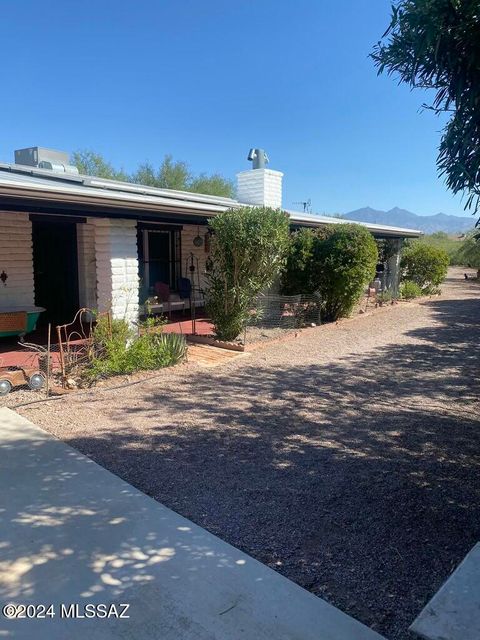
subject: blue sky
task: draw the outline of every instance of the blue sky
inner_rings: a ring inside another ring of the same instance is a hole
[[[368,54],[389,23],[389,0],[84,0],[80,3],[43,0],[1,1],[0,48],[2,56],[0,161],[12,161],[14,148],[38,145],[67,150],[94,149],[116,164],[130,170],[145,159],[157,164],[166,152],[189,163],[194,171],[219,172],[231,178],[249,166],[246,157],[250,146],[266,148],[273,168],[284,171],[284,207],[297,208],[292,203],[310,198],[316,213],[345,212],[368,205],[382,210],[398,206],[423,214],[442,212],[466,216],[460,199],[452,197],[437,176],[435,162],[442,120],[419,109],[428,96],[399,85],[389,77],[378,77]]]

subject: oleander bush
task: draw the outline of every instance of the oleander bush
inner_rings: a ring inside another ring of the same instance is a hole
[[[289,244],[289,225],[288,216],[280,210],[263,207],[244,207],[237,209],[229,210],[216,216],[208,223],[212,234],[211,251],[207,276],[206,309],[214,326],[215,336],[221,340],[231,341],[238,337],[244,329],[254,299],[264,289],[271,286],[284,267]]]

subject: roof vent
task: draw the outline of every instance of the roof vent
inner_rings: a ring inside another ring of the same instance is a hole
[[[69,154],[66,152],[39,147],[31,147],[18,150],[15,150],[15,164],[36,167],[42,169],[50,170],[56,173],[79,174],[77,167],[69,164]]]

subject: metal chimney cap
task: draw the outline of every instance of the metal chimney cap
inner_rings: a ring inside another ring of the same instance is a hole
[[[264,149],[256,148],[251,148],[248,155],[247,159],[252,162],[252,169],[265,168],[269,161],[267,154]]]

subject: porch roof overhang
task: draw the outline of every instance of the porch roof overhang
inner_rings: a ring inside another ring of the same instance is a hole
[[[293,211],[286,211],[290,216],[292,225],[300,227],[317,227],[349,223],[356,224],[366,227],[376,238],[417,238],[423,235],[422,231],[412,229],[381,225],[339,218],[335,218],[310,214],[304,214]]]
[[[243,204],[234,199],[152,187],[80,175],[56,174],[51,171],[17,165],[0,163],[0,210],[19,211],[57,215],[67,215],[75,212],[94,217],[114,217],[200,224],[205,223],[212,217],[228,209],[239,207]],[[421,231],[320,216],[292,211],[287,211],[293,227],[315,227],[350,222],[364,226],[376,237],[404,238],[422,236]]]
[[[46,171],[28,168],[22,173],[18,173],[8,165],[0,165],[0,201],[1,209],[12,211],[26,211],[60,215],[74,211],[96,217],[156,219],[161,221],[178,220],[200,223],[220,212],[239,205],[236,201],[226,198],[218,198],[185,192],[156,189],[120,183],[86,177],[84,181],[79,180],[80,176],[64,176],[52,178]],[[122,184],[122,189],[113,189],[112,185]],[[137,186],[136,192],[127,188]]]

